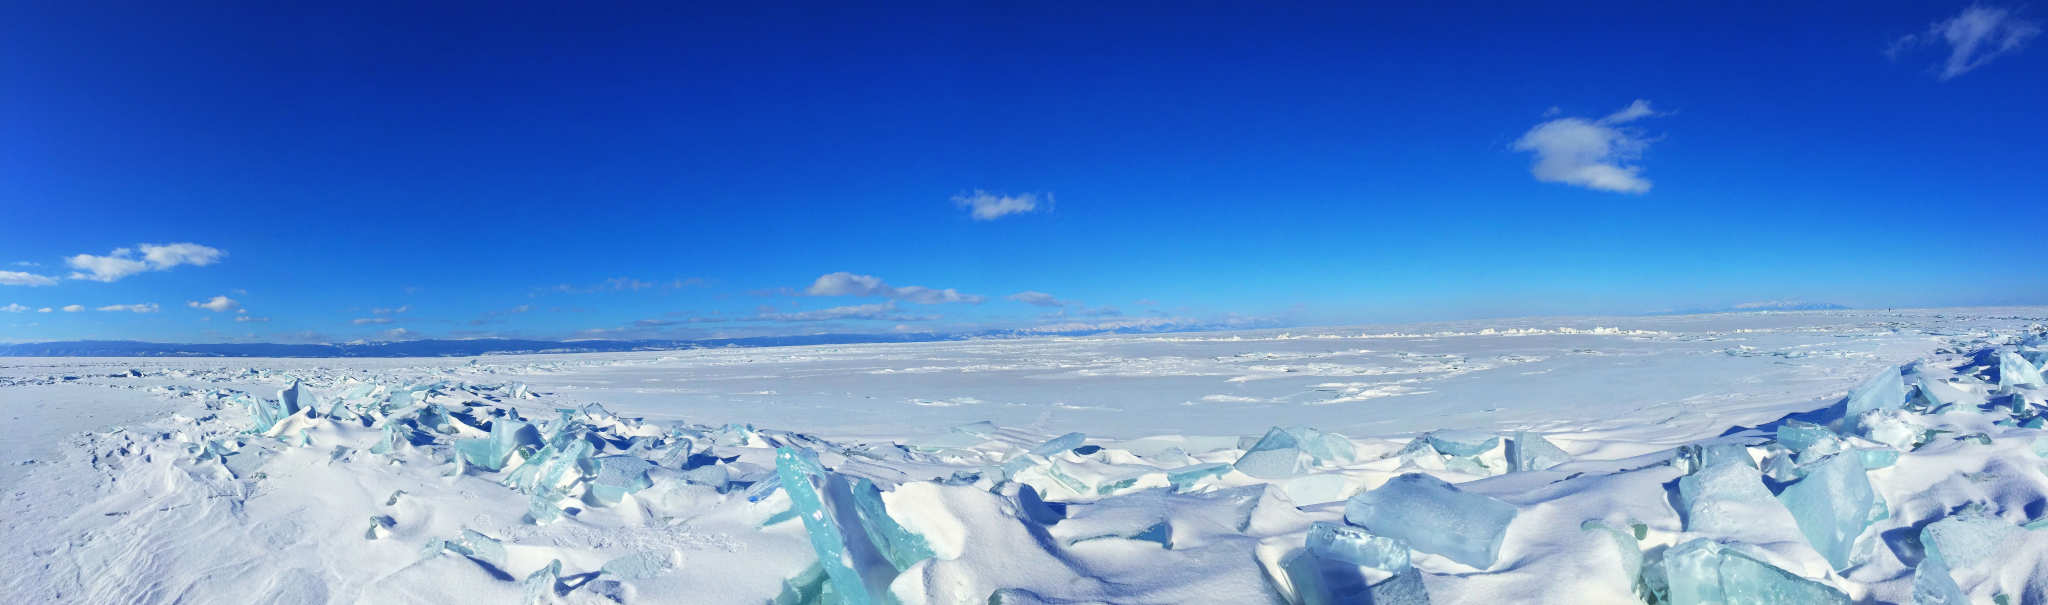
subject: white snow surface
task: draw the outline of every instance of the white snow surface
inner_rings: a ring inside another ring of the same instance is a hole
[[[683,437],[737,479],[777,484],[775,444],[815,449],[826,468],[879,486],[890,518],[927,543],[930,555],[903,568],[885,589],[899,603],[1298,603],[1282,564],[1316,521],[1343,523],[1345,497],[1419,471],[1517,507],[1495,563],[1480,569],[1421,551],[1412,555],[1432,603],[1641,603],[1614,540],[1581,524],[1645,525],[1638,546],[1652,563],[1667,548],[1703,536],[1868,603],[1910,603],[1921,527],[1958,514],[2018,525],[2048,517],[2048,477],[2034,440],[2048,431],[1993,424],[2008,413],[1971,408],[1910,415],[1943,434],[1866,475],[1891,515],[1864,530],[1855,564],[1837,571],[1777,512],[1725,535],[1688,530],[1680,513],[1674,447],[1741,442],[1761,463],[1775,454],[1766,446],[1787,416],[1817,419],[1877,372],[1918,360],[1942,376],[1985,347],[2013,347],[2048,324],[2048,307],[1913,310],[1835,310],[1622,318],[1541,318],[1179,334],[434,359],[0,358],[0,572],[0,600],[12,603],[792,603],[819,559],[785,488],[751,503],[744,483],[723,494],[666,463],[649,471],[650,485],[614,504],[596,502],[585,478],[565,489],[560,521],[535,524],[528,496],[503,484],[510,474],[454,464],[452,442],[488,433],[466,425],[376,454],[384,425],[421,412],[415,405],[354,421],[321,416],[347,391],[442,383],[427,400],[478,426],[509,409],[538,424],[595,403],[610,413],[583,416],[615,439],[597,455],[637,455],[624,440],[638,436],[660,449]],[[1305,426],[1348,438],[1355,460],[1316,464],[1311,481],[1258,479],[1230,470],[1175,489],[1167,471],[1203,463],[1231,463],[1271,428]],[[1422,471],[1394,456],[1412,437],[1438,429],[1539,434],[1575,458],[1548,470],[1507,473],[1504,449]],[[1973,602],[2048,603],[2048,536],[2021,530],[1954,577]],[[318,413],[287,417],[271,435],[255,434],[245,400],[275,399],[297,379]],[[1058,524],[1035,523],[1017,501],[1024,484],[1068,509]],[[503,543],[503,555],[465,555],[441,546],[470,530]],[[1033,459],[1025,451],[1067,432],[1085,433],[1090,447]],[[216,445],[267,462],[235,471],[205,452]],[[645,553],[653,572],[602,573],[606,562]],[[949,428],[986,420],[1001,428],[990,438],[949,436]],[[759,430],[703,451],[729,422]],[[1168,545],[1138,535],[1163,521]],[[1001,481],[1005,462],[1022,469]]]

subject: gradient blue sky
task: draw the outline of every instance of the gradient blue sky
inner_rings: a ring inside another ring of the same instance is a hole
[[[1797,298],[1866,307],[2048,304],[2040,244],[2048,193],[2048,67],[2038,6],[1947,2],[1793,3],[928,3],[879,7],[843,3],[65,2],[0,4],[0,312],[0,340],[297,341],[424,337],[681,338],[824,332],[963,331],[1072,322],[1191,320],[1321,325],[1531,315],[1622,313]]]

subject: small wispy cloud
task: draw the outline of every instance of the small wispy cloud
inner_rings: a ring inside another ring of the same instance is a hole
[[[82,254],[66,258],[67,265],[78,270],[69,275],[70,279],[110,282],[145,271],[163,271],[179,265],[205,266],[217,262],[228,253],[218,249],[191,243],[176,243],[167,245],[141,244],[135,249],[119,247],[106,256]]]
[[[2008,9],[1974,4],[1953,17],[1932,23],[1925,32],[1906,35],[1894,40],[1884,53],[1894,61],[1916,49],[1932,45],[1946,44],[1950,50],[1949,56],[1938,67],[1937,78],[1947,80],[1973,70],[1999,57],[2019,52],[2043,30],[2040,22],[2019,19]]]
[[[1596,190],[1638,194],[1648,192],[1652,182],[1639,176],[1642,167],[1631,164],[1640,157],[1651,141],[1636,130],[1623,127],[1625,123],[1641,118],[1662,115],[1652,110],[1648,101],[1638,99],[1624,109],[1597,120],[1569,117],[1547,121],[1535,126],[1514,143],[1514,150],[1533,152],[1536,158],[1530,172],[1540,181],[1564,183]]]
[[[1041,207],[1038,196],[1029,193],[1013,196],[991,194],[981,190],[975,190],[970,194],[964,193],[953,196],[951,200],[956,206],[971,209],[971,216],[976,220],[991,220],[1010,215],[1037,211]],[[1044,205],[1049,208],[1053,202],[1053,196],[1049,193],[1045,195]]]
[[[254,317],[246,315],[239,315],[235,317],[235,321],[240,322],[267,322],[271,319],[267,317]]]
[[[605,292],[637,292],[645,290],[674,290],[693,287],[698,288],[707,287],[713,284],[714,280],[702,278],[678,278],[663,282],[647,281],[629,277],[608,278],[599,284],[587,286],[575,286],[568,284],[560,284],[551,287],[535,288],[532,295],[536,296],[543,293],[583,294]]]
[[[55,278],[26,272],[6,271],[0,271],[0,285],[32,286],[42,286],[55,285],[59,281]]]
[[[878,297],[894,299],[920,304],[962,303],[979,304],[986,301],[986,297],[961,293],[953,289],[937,289],[918,286],[894,287],[873,276],[853,274],[849,272],[836,272],[819,277],[803,294],[810,296],[831,296]]]
[[[82,305],[73,304],[62,307],[62,310],[66,312],[81,312],[87,309]]]
[[[1076,301],[1059,299],[1050,294],[1034,291],[1026,291],[1003,297],[1007,300],[1021,302],[1031,305],[1045,307],[1062,307],[1080,303]]]
[[[225,296],[217,296],[206,302],[188,301],[188,307],[195,308],[218,312],[225,312],[239,308],[239,303]]]
[[[142,303],[140,304],[118,305],[112,305],[95,308],[99,311],[126,311],[138,313],[155,313],[160,311],[160,307],[154,303]],[[71,310],[70,306],[65,308],[67,311]]]
[[[375,315],[397,314],[401,314],[410,310],[409,304],[394,308],[373,308],[369,310]]]
[[[393,323],[395,320],[383,317],[376,317],[374,318],[360,318],[351,320],[351,324],[360,325],[385,324]]]
[[[10,304],[4,307],[0,307],[0,312],[5,312],[18,313],[28,311],[32,309],[31,307],[24,306],[17,303],[15,304]]]

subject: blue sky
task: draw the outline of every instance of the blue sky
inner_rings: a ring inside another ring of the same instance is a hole
[[[962,331],[1104,321],[1319,325],[1560,314],[1621,314],[1788,298],[1873,307],[2048,303],[2048,270],[2037,249],[2048,185],[2048,53],[2039,48],[2045,11],[2019,3],[1692,4],[1334,3],[941,3],[888,7],[809,3],[159,3],[65,1],[0,5],[0,314],[0,340],[306,341],[437,337],[681,338],[827,332]]]

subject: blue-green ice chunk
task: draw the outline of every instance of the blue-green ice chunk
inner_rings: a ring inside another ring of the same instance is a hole
[[[1901,452],[1893,449],[1872,447],[1868,448],[1857,448],[1853,450],[1860,458],[1865,468],[1871,470],[1890,467],[1896,464]]]
[[[681,478],[692,484],[711,486],[722,494],[729,489],[730,472],[727,466],[723,464],[706,464],[680,473]]]
[[[1425,474],[1409,473],[1392,479],[1378,488],[1355,495],[1347,501],[1345,520],[1374,534],[1407,541],[1415,550],[1444,556],[1454,561],[1482,569],[1490,568],[1495,562],[1507,528],[1517,514],[1516,507],[1487,496],[1463,491],[1448,483]]]
[[[1439,452],[1453,456],[1462,457],[1476,456],[1498,447],[1500,443],[1499,436],[1480,432],[1460,430],[1439,430],[1427,434],[1430,444]]]
[[[1827,585],[1801,577],[1720,545],[1709,538],[1699,538],[1668,549],[1662,560],[1670,605],[1779,604],[1848,605],[1852,602],[1844,593]]]
[[[1508,460],[1511,472],[1520,472],[1544,470],[1571,461],[1571,456],[1540,435],[1526,431],[1516,431],[1510,444]]]
[[[1030,453],[1035,455],[1048,457],[1080,447],[1087,437],[1082,433],[1074,432],[1050,439],[1033,448]]]
[[[1250,476],[1265,479],[1287,479],[1307,474],[1312,470],[1314,458],[1302,449],[1296,436],[1278,428],[1273,428],[1233,465],[1236,470]]]
[[[626,580],[643,580],[658,576],[672,569],[671,553],[654,551],[644,551],[611,560],[600,567],[600,572]]]
[[[1397,574],[1407,571],[1410,567],[1410,551],[1406,541],[1372,534],[1361,528],[1341,524],[1318,521],[1311,525],[1306,541],[1308,550],[1320,557],[1373,568]]]
[[[2011,350],[2000,350],[1999,355],[1999,386],[2001,390],[2009,390],[2015,386],[2048,387],[2048,382],[2036,366]]]
[[[1304,426],[1296,426],[1283,430],[1296,439],[1298,447],[1312,457],[1314,464],[1321,465],[1341,465],[1355,462],[1354,448],[1350,441],[1341,435],[1323,432],[1313,428]]]
[[[1776,438],[1778,443],[1796,452],[1803,452],[1819,443],[1835,441],[1839,441],[1839,437],[1832,431],[1821,425],[1795,420],[1789,420],[1777,429]]]
[[[1992,557],[2004,541],[2012,536],[2026,533],[2021,527],[1997,518],[1978,516],[1956,516],[1942,519],[1926,526],[1921,530],[1920,539],[1929,560],[1940,560],[1946,569],[1965,569],[1974,567]]]
[[[804,523],[812,546],[841,601],[847,605],[884,605],[894,602],[887,589],[899,571],[870,538],[853,497],[852,486],[843,476],[825,470],[812,451],[782,447],[777,449],[777,473],[792,502],[792,506]]]
[[[1784,489],[1777,497],[1792,514],[1802,532],[1814,548],[1838,571],[1849,567],[1854,542],[1868,525],[1875,496],[1859,456],[1847,454],[1837,454],[1805,467],[1805,477]]]
[[[1856,389],[1851,390],[1846,400],[1842,434],[1856,434],[1860,432],[1859,417],[1866,412],[1883,409],[1896,409],[1904,406],[1907,396],[1901,373],[1897,366],[1887,366]]]
[[[1405,468],[1411,466],[1427,470],[1446,470],[1445,458],[1432,446],[1426,437],[1417,437],[1408,442],[1396,455],[1402,461],[1401,466]]]
[[[447,549],[476,559],[502,569],[508,562],[508,554],[501,542],[473,530],[465,529],[461,538],[446,541],[444,545]]]
[[[1920,562],[1916,567],[1913,574],[1911,604],[1916,605],[1970,605],[1971,601],[1955,581],[1949,570],[1939,558],[1929,557]]]
[[[499,419],[493,422],[490,437],[459,440],[453,443],[457,453],[468,461],[469,465],[491,472],[501,471],[514,451],[521,446],[530,445],[537,447],[542,445],[538,431],[528,423],[507,419]]]
[[[880,490],[871,480],[863,478],[854,485],[852,495],[861,520],[869,536],[887,559],[900,571],[907,569],[918,561],[932,557],[934,553],[923,537],[905,528],[889,515]]]
[[[1724,550],[1719,572],[1723,592],[1729,604],[1851,605],[1852,601],[1845,593],[1828,585],[1810,580],[1733,550]]]
[[[561,569],[561,563],[559,559],[551,560],[550,564],[530,574],[524,581],[522,605],[548,605],[557,602],[556,586]]]
[[[1747,447],[1739,443],[1719,443],[1702,446],[1700,452],[1702,468],[1709,467],[1719,464],[1740,464],[1754,468],[1759,467],[1749,452]]]

